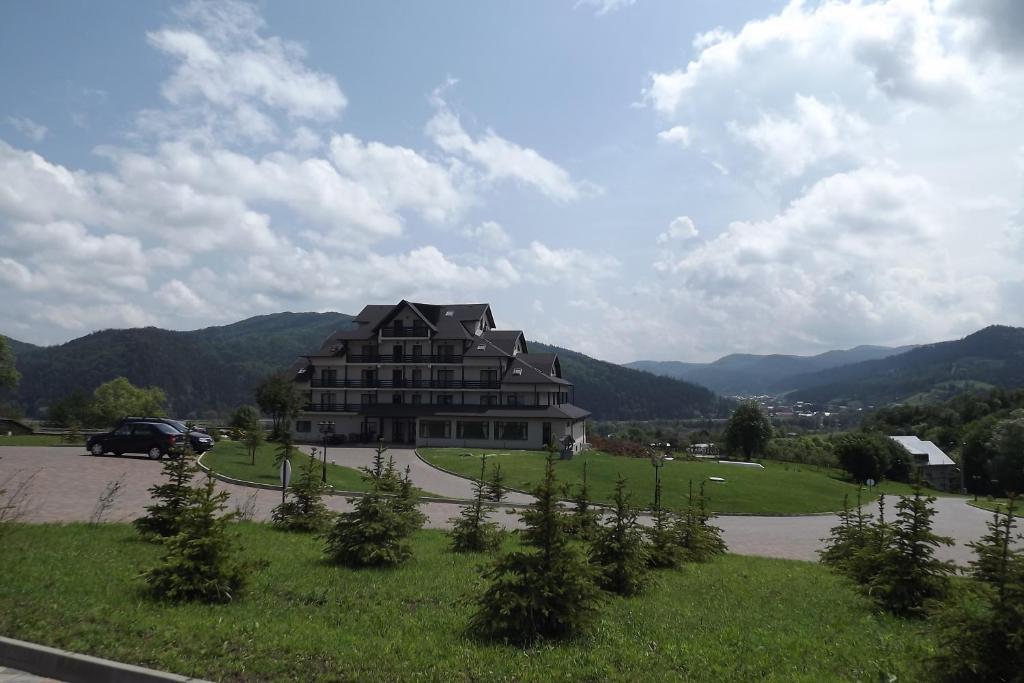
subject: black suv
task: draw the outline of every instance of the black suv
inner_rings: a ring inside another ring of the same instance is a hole
[[[137,422],[124,422],[111,432],[93,435],[87,440],[86,447],[91,454],[99,456],[109,452],[119,455],[126,453],[142,453],[155,460],[172,453],[183,444],[185,436],[172,426],[161,422]]]
[[[190,431],[185,423],[180,421],[167,418],[153,417],[127,417],[122,419],[118,426],[119,427],[129,423],[139,422],[156,423],[162,423],[172,427],[182,434],[188,434],[192,449],[197,454],[201,454],[213,447],[214,443],[212,438],[208,433],[194,428]]]

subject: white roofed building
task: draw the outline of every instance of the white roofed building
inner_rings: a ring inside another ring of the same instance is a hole
[[[922,481],[935,489],[945,491],[957,490],[960,483],[960,473],[956,462],[931,441],[924,441],[915,436],[908,435],[889,437],[899,443],[912,455],[912,474],[920,473]]]

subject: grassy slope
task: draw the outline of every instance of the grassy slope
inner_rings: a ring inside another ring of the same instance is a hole
[[[203,464],[223,475],[243,480],[272,485],[278,485],[280,481],[279,467],[274,465],[277,444],[264,443],[257,451],[255,466],[251,464],[250,457],[244,444],[238,442],[222,441],[203,456]],[[340,490],[355,491],[367,491],[368,486],[357,470],[350,468],[328,463],[328,483]],[[293,478],[297,476],[302,454],[298,453],[293,459]]]
[[[844,495],[849,494],[852,503],[856,496],[857,486],[838,479],[840,470],[827,471],[808,466],[765,461],[765,470],[707,462],[671,461],[662,468],[663,500],[669,507],[684,507],[691,479],[696,487],[710,476],[724,477],[725,484],[707,483],[706,490],[712,511],[721,512],[768,514],[826,512],[841,509]],[[587,451],[568,461],[557,461],[557,474],[561,481],[575,487],[582,475],[583,462],[588,462],[588,476],[594,501],[609,503],[618,473],[626,478],[634,492],[633,503],[647,507],[652,500],[654,471],[648,460],[612,456],[601,452]],[[456,448],[445,449],[421,448],[420,453],[429,461],[443,468],[471,477],[479,473],[479,457],[466,457],[464,453],[489,454],[488,463],[500,463],[508,486],[529,490],[542,474],[545,454],[537,451],[504,451]]]
[[[523,649],[475,642],[463,633],[472,606],[467,601],[480,592],[479,557],[450,554],[441,532],[420,532],[414,539],[415,558],[402,568],[384,571],[339,569],[322,563],[320,542],[309,536],[284,534],[262,525],[239,525],[247,557],[268,561],[238,603],[222,606],[153,604],[139,594],[138,572],[155,562],[160,548],[139,541],[127,525],[46,525],[18,527],[4,543],[4,561],[0,563],[0,634],[214,680],[356,680],[365,681],[428,680],[527,681],[593,680],[794,681],[888,680],[887,672],[903,680],[921,680],[919,665],[935,647],[922,626],[877,615],[849,583],[816,564],[728,555],[712,564],[658,574],[659,582],[639,598],[609,599],[589,636],[581,641]]]

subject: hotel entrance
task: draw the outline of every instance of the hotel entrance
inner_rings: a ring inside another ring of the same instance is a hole
[[[392,418],[391,441],[397,444],[415,444],[416,438],[416,430],[415,419],[403,418]]]

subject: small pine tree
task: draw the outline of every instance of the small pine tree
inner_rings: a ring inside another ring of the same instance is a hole
[[[243,442],[249,454],[252,466],[255,464],[256,453],[265,440],[265,434],[257,416],[253,415],[251,421],[247,424],[241,434]]]
[[[573,498],[574,506],[569,528],[570,533],[581,539],[589,541],[594,539],[599,529],[600,514],[598,510],[594,508],[590,501],[591,495],[588,480],[588,463],[584,462],[581,482],[576,494]]]
[[[859,553],[869,545],[871,538],[871,529],[868,523],[870,518],[863,513],[860,488],[858,489],[856,509],[849,509],[849,497],[844,495],[843,508],[839,515],[839,524],[831,529],[829,538],[823,539],[825,546],[819,553],[821,562],[836,569],[842,573],[851,575],[851,567]]]
[[[867,584],[869,594],[884,608],[896,614],[906,616],[923,616],[927,602],[944,598],[949,588],[949,576],[956,571],[951,563],[934,558],[934,552],[939,546],[952,544],[952,539],[932,533],[932,518],[936,513],[933,504],[936,498],[923,495],[920,486],[915,486],[913,497],[902,497],[897,506],[897,519],[893,525],[889,542],[878,556],[878,570]]]
[[[469,622],[469,631],[485,638],[518,643],[529,643],[542,638],[561,638],[580,633],[593,618],[600,602],[601,594],[595,582],[596,572],[576,546],[571,544],[566,531],[568,520],[560,508],[558,498],[559,491],[554,472],[554,455],[549,453],[546,462],[545,475],[534,491],[535,501],[520,514],[525,527],[521,532],[522,542],[532,550],[512,552],[498,559],[483,575],[490,583],[476,601],[477,609]]]
[[[305,532],[322,532],[329,521],[329,512],[323,500],[323,496],[326,486],[322,481],[316,458],[310,455],[300,467],[299,476],[293,480],[287,491],[289,499],[273,509],[272,516],[274,525],[285,530]]]
[[[648,576],[648,553],[643,532],[637,523],[637,512],[629,503],[625,480],[620,476],[617,481],[613,497],[614,507],[609,520],[598,532],[591,553],[591,560],[598,568],[598,584],[606,590],[622,595],[633,595],[639,593],[646,584]]]
[[[645,530],[649,541],[648,557],[648,565],[653,568],[674,568],[680,565],[683,558],[683,554],[676,528],[677,521],[672,513],[663,506],[658,505],[654,509],[652,515],[652,526]],[[661,482],[659,477],[656,481],[655,500],[661,501]]]
[[[359,468],[363,473],[363,478],[370,483],[372,487],[384,492],[398,492],[401,486],[401,478],[398,474],[391,454],[385,462],[384,455],[388,449],[381,440],[377,446],[370,466]]]
[[[502,472],[500,463],[495,463],[490,480],[487,483],[487,496],[489,500],[499,503],[506,497],[507,491],[504,485],[505,478]]]
[[[219,514],[225,509],[229,494],[225,491],[215,493],[215,479],[208,477],[205,484],[195,489],[181,515],[181,526],[178,534],[167,539],[165,543],[165,553],[157,566],[143,573],[143,578],[152,597],[173,602],[195,601],[211,603],[228,602],[236,598],[245,581],[247,567],[236,560],[236,541],[228,531],[228,525],[235,517],[234,513]]]
[[[182,514],[188,506],[193,492],[192,481],[198,469],[191,454],[191,447],[187,451],[165,460],[162,471],[164,482],[151,487],[149,491],[156,502],[146,508],[147,514],[133,521],[133,525],[142,536],[152,539],[172,537],[180,532],[182,524]]]
[[[688,495],[688,504],[684,514],[677,524],[677,532],[683,560],[689,562],[706,562],[726,552],[727,547],[721,536],[721,529],[708,523],[711,516],[707,510],[703,481],[700,487],[698,496],[694,496],[691,480]]]
[[[976,681],[1022,681],[1024,666],[1024,550],[1014,547],[1016,521],[1014,517],[1015,499],[1011,496],[1006,510],[997,509],[988,525],[988,533],[976,543],[970,544],[978,558],[971,563],[974,580],[965,590],[959,590],[938,613],[935,620],[942,646],[933,662],[933,671],[936,679],[958,683],[972,683]]]
[[[71,444],[77,444],[82,443],[83,439],[81,432],[81,426],[77,420],[73,419],[67,424],[67,430],[61,439],[66,443]]]
[[[485,457],[481,457],[481,477],[473,483],[474,497],[472,502],[461,507],[461,515],[450,519],[453,528],[449,533],[452,550],[459,552],[489,552],[497,549],[501,542],[501,537],[497,523],[488,521],[488,513],[484,504],[486,484],[484,480],[486,469]]]
[[[286,461],[290,462],[294,451],[294,445],[292,437],[290,433],[286,431],[282,431],[278,438],[278,446],[275,452],[275,458],[274,463],[275,467],[279,467]]]
[[[412,553],[408,538],[411,533],[422,526],[426,518],[417,508],[416,493],[407,468],[405,477],[400,479],[399,492],[395,495],[386,495],[375,484],[364,497],[348,499],[355,506],[352,511],[339,515],[334,525],[326,536],[327,545],[325,552],[330,562],[354,567],[389,566],[401,564],[411,557]]]

